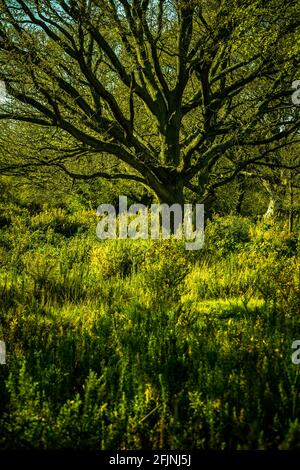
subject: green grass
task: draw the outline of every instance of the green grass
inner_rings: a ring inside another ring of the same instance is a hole
[[[299,261],[297,255],[298,240],[277,227],[254,226],[249,220],[232,218],[218,219],[207,227],[206,249],[196,252],[186,252],[182,241],[97,241],[94,234],[96,224],[93,214],[83,213],[71,216],[58,209],[32,216],[11,211],[11,222],[0,231],[0,339],[6,340],[8,364],[0,366],[0,447],[7,448],[169,449],[240,449],[299,448],[300,384],[299,368],[291,362],[291,343],[299,337]]]

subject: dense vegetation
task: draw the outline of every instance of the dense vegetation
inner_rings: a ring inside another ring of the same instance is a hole
[[[299,446],[300,423],[299,368],[291,362],[292,342],[299,337],[299,240],[283,226],[259,223],[238,216],[216,217],[207,224],[205,250],[186,252],[182,241],[95,240],[95,212],[84,211],[69,213],[64,209],[46,207],[38,211],[2,202],[0,244],[0,335],[7,343],[7,364],[0,367],[0,448],[63,448],[67,447],[100,449],[193,448],[203,449],[294,448]]]
[[[300,0],[0,0],[0,341],[5,341],[7,351],[6,364],[0,364],[0,448],[161,449],[300,449],[300,367],[292,362],[292,342],[300,339],[299,296],[300,132]],[[126,195],[130,203],[199,204],[205,204],[205,246],[201,251],[186,251],[184,240],[96,240],[96,208],[103,202],[118,208],[119,195]]]

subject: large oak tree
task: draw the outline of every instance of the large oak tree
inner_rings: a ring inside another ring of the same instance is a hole
[[[33,126],[31,152],[18,151],[22,161],[0,163],[0,171],[32,168],[36,165],[55,166],[75,178],[103,177],[110,179],[128,179],[149,187],[162,202],[182,204],[187,196],[208,204],[217,188],[232,181],[243,172],[274,165],[280,166],[280,162],[271,160],[278,150],[298,140],[299,110],[292,102],[292,82],[298,78],[300,51],[300,22],[298,1],[271,0],[96,0],[0,0],[0,79],[5,82],[8,98],[0,103],[0,117],[2,121],[2,138],[7,141],[16,132],[17,124]]]

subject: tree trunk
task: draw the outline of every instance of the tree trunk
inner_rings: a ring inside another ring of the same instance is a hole
[[[183,222],[184,210],[184,190],[183,181],[171,172],[167,175],[163,174],[160,175],[161,184],[154,189],[158,200],[159,204],[163,204],[167,205],[169,209],[173,209],[170,213],[170,229],[171,233],[175,233],[178,227],[178,223],[177,225],[173,210],[176,208],[175,204],[180,206],[182,213],[182,220]],[[162,224],[162,218],[160,215],[160,221]]]
[[[263,216],[263,220],[266,222],[270,222],[275,221],[280,211],[281,207],[281,202],[279,197],[276,193],[276,189],[275,191],[269,181],[264,181],[264,186],[269,196],[269,202],[267,210]]]
[[[236,212],[238,215],[242,215],[242,207],[245,195],[246,189],[246,182],[244,177],[242,176],[239,181],[239,192],[237,201],[236,206]]]
[[[172,169],[167,169],[163,167],[159,167],[156,171],[156,175],[159,181],[155,185],[149,184],[152,188],[156,195],[158,199],[160,204],[164,203],[170,206],[174,204],[180,204],[183,208],[184,200],[184,183],[182,179],[176,170]]]
[[[288,226],[290,235],[293,231],[294,225],[294,200],[293,181],[293,176],[292,171],[290,171],[289,184],[289,222]]]

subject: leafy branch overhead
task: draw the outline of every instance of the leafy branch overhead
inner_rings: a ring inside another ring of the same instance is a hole
[[[292,103],[292,84],[299,72],[300,42],[300,17],[298,1],[270,0],[189,1],[169,0],[71,0],[0,0],[0,79],[5,82],[8,98],[0,103],[0,114],[3,139],[7,141],[18,125],[29,124],[35,134],[37,128],[52,143],[48,152],[40,152],[41,146],[38,138],[31,153],[16,162],[0,158],[0,171],[4,173],[36,165],[54,165],[75,178],[90,178],[131,179],[151,189],[161,201],[182,203],[189,193],[204,203],[212,196],[216,188],[228,183],[241,173],[263,165],[281,165],[274,157],[280,148],[297,143],[299,136],[299,108]],[[94,171],[83,171],[80,162],[87,155],[93,160]],[[58,131],[54,146],[51,129]]]

